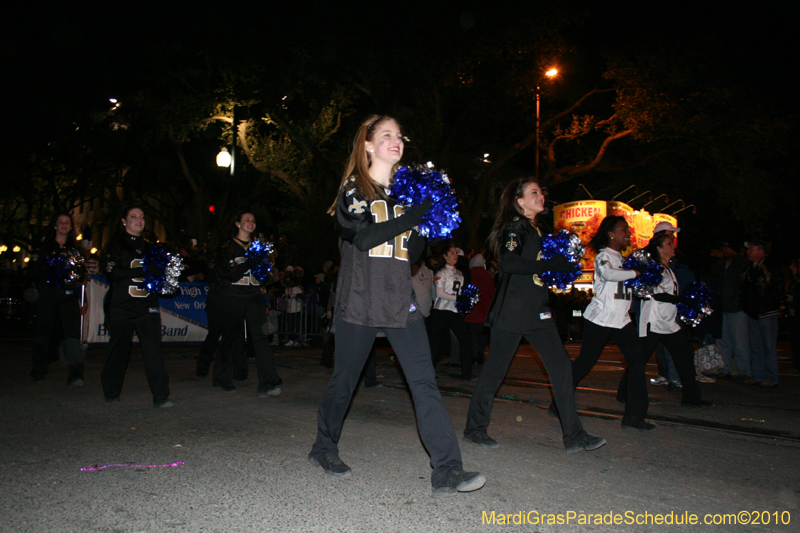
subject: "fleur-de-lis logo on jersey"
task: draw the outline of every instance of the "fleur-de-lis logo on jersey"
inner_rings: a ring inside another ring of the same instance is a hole
[[[348,211],[352,212],[355,214],[359,214],[363,213],[367,205],[367,201],[362,201],[356,200],[349,206]]]
[[[515,238],[516,234],[515,233],[511,233],[505,246],[509,251],[513,251],[518,245],[518,243]]]

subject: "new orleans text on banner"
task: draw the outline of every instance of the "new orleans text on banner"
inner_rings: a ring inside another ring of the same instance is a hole
[[[208,327],[205,309],[207,295],[209,287],[208,283],[180,283],[180,292],[171,298],[159,298],[159,304],[162,327],[162,343],[200,343],[205,339]],[[103,325],[104,319],[103,302],[109,288],[105,277],[93,275],[86,287],[88,306],[82,334],[83,340],[91,345],[104,344],[108,342],[108,333]],[[134,337],[134,343],[139,341]]]

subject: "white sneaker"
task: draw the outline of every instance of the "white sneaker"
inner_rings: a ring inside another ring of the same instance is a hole
[[[290,347],[294,346],[294,342],[290,340],[285,343],[284,344],[285,347]]]
[[[661,376],[658,376],[660,377],[650,379],[650,384],[658,386],[663,385],[667,385],[668,383],[667,379]]]

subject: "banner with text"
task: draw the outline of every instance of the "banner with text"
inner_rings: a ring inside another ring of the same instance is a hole
[[[201,343],[206,337],[208,325],[205,310],[206,300],[209,287],[208,283],[179,283],[180,292],[171,298],[159,298],[159,303],[163,343]],[[85,316],[82,339],[90,344],[104,344],[108,342],[108,332],[103,325],[104,321],[103,303],[108,291],[108,281],[102,276],[92,275],[86,286],[88,308]],[[139,341],[134,337],[134,343]]]

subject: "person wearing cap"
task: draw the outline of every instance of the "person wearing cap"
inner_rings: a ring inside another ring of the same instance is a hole
[[[653,232],[654,236],[662,232],[670,232],[674,237],[680,230],[680,228],[673,225],[669,222],[665,221],[662,221],[655,225]]]
[[[758,385],[765,388],[774,388],[778,386],[778,367],[777,352],[778,318],[783,286],[783,282],[780,271],[767,256],[766,243],[758,238],[745,243],[747,258],[751,263],[743,275],[741,287],[741,305],[747,316],[750,359],[752,378],[742,381],[745,385]]]
[[[718,342],[718,347],[723,359],[723,367],[718,374],[721,377],[729,377],[732,373],[734,363],[740,379],[745,380],[751,378],[748,329],[747,316],[744,312],[740,303],[742,275],[750,264],[746,257],[741,255],[727,242],[722,242],[720,248],[723,257],[712,267],[711,274],[719,280],[720,286],[720,297],[722,317],[722,335]]]

